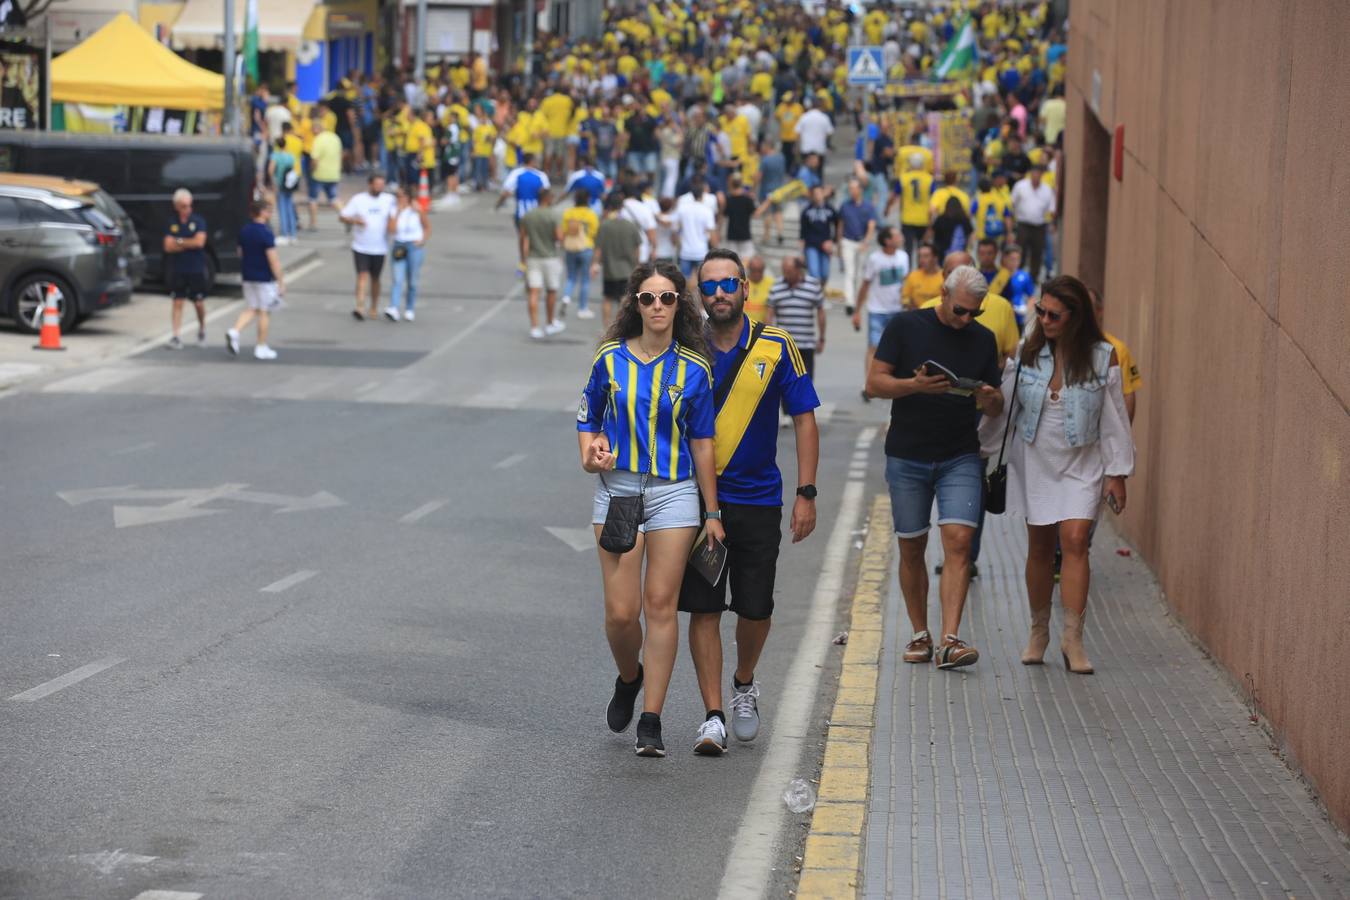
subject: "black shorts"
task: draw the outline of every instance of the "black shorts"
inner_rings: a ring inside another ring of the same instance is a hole
[[[679,611],[693,613],[719,613],[727,609],[748,620],[766,620],[772,615],[774,608],[773,592],[781,534],[782,507],[735,504],[719,504],[727,537],[728,562],[720,582],[714,587],[690,567],[686,569],[678,604]],[[726,605],[728,582],[731,589],[731,603]]]
[[[170,276],[169,289],[171,298],[177,300],[203,301],[207,294],[207,279],[205,273],[177,273]]]
[[[628,283],[626,279],[613,280],[605,279],[602,285],[602,296],[604,300],[621,301],[626,293]]]
[[[385,260],[385,256],[381,254],[368,254],[353,250],[354,265],[357,273],[370,273],[371,277],[376,280],[380,278]]]

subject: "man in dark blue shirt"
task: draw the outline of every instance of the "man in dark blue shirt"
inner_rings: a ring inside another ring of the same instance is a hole
[[[825,202],[825,188],[818,183],[809,188],[809,203],[801,212],[799,231],[809,274],[820,282],[822,286],[828,283],[831,257],[834,253],[834,243],[837,237],[838,225],[838,213]]]
[[[164,273],[172,301],[172,336],[168,345],[169,349],[182,349],[180,335],[184,301],[189,300],[193,302],[199,322],[198,345],[203,347],[206,343],[205,322],[205,299],[208,288],[208,263],[205,249],[207,238],[207,225],[203,218],[193,212],[191,192],[181,187],[173,195],[174,215],[164,234],[162,249],[164,254]]]
[[[878,218],[875,206],[864,197],[863,184],[856,178],[851,178],[848,185],[848,197],[839,208],[840,230],[840,252],[843,270],[845,303],[848,315],[852,315],[856,296],[860,287],[859,271],[859,258],[863,248],[869,245],[874,235]]]
[[[732,731],[741,742],[755,739],[759,728],[757,701],[761,689],[754,673],[770,631],[775,577],[781,534],[783,480],[776,461],[779,405],[784,405],[796,428],[797,486],[790,522],[793,544],[803,540],[814,530],[819,437],[814,411],[820,404],[803,360],[792,338],[781,328],[754,325],[744,311],[747,290],[744,264],[734,252],[721,248],[710,250],[697,270],[697,289],[709,318],[707,334],[712,353],[716,418],[715,448],[719,513],[726,531],[727,563],[716,586],[694,571],[685,571],[678,610],[690,613],[690,648],[707,714],[696,738],[695,753],[719,756],[726,748],[726,723],[721,701],[722,654],[720,618],[726,608],[737,614],[736,654],[731,705]]]

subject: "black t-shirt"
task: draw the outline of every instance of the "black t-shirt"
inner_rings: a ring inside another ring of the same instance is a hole
[[[752,241],[751,219],[756,207],[754,199],[749,194],[734,194],[726,198],[727,241]]]
[[[639,111],[629,118],[626,123],[626,129],[629,136],[629,142],[628,149],[633,152],[649,153],[658,151],[659,145],[655,133],[656,122],[644,112]]]
[[[895,377],[909,378],[920,365],[930,359],[944,366],[959,377],[977,378],[993,386],[999,386],[1001,377],[994,334],[976,321],[959,330],[942,324],[934,307],[900,313],[887,325],[877,348],[875,358],[892,366]],[[885,451],[888,456],[927,462],[936,462],[979,451],[977,431],[977,409],[973,398],[949,394],[930,395],[915,394],[893,400]]]
[[[801,238],[807,247],[820,249],[824,242],[834,240],[838,215],[836,211],[826,203],[820,206],[808,205],[802,209],[799,229]]]

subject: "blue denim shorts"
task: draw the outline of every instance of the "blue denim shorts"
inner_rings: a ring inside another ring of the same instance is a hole
[[[876,313],[868,311],[868,345],[875,348],[879,345],[881,337],[886,327],[900,313]]]
[[[644,499],[644,519],[638,530],[644,532],[687,527],[698,528],[701,524],[699,491],[693,478],[676,481],[648,477]],[[609,489],[598,478],[593,504],[593,525],[603,525],[608,512],[610,494],[617,496],[636,496],[639,492],[642,476],[630,471],[610,471],[604,477]]]
[[[930,530],[932,505],[936,495],[938,507],[938,525],[957,524],[974,528],[978,526],[981,511],[984,464],[978,454],[972,453],[937,462],[929,462],[887,457],[885,476],[889,489],[895,533],[902,538],[921,537]]]

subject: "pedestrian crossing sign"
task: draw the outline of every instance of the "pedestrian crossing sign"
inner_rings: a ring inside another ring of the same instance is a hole
[[[848,51],[848,83],[852,85],[884,85],[887,79],[883,63],[883,49],[876,46],[849,46]]]

